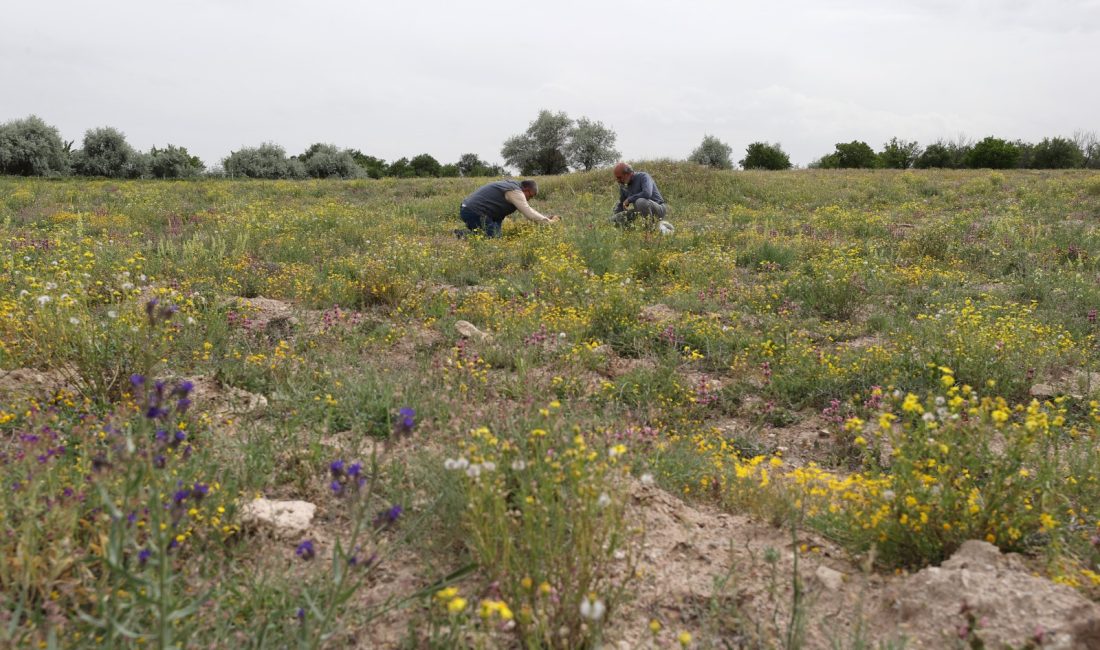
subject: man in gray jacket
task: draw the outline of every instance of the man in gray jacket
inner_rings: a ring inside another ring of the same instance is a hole
[[[559,217],[553,216],[547,217],[534,210],[527,202],[538,194],[537,183],[532,180],[517,181],[511,180],[501,180],[484,185],[465,198],[460,207],[459,216],[466,225],[467,230],[456,230],[455,234],[461,237],[478,231],[488,237],[500,237],[504,218],[518,210],[530,221],[541,224],[557,223]]]
[[[656,225],[664,232],[671,229],[671,225],[664,221],[667,214],[667,206],[663,197],[649,174],[645,172],[635,172],[628,163],[620,162],[613,169],[614,176],[620,185],[620,198],[614,209],[612,221],[616,226],[631,226],[638,216],[642,216],[650,227]]]

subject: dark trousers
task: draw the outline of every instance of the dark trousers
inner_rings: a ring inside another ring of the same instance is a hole
[[[484,233],[486,237],[492,238],[501,236],[503,220],[498,221],[484,217],[467,208],[462,206],[459,213],[460,217],[470,231],[480,231]]]

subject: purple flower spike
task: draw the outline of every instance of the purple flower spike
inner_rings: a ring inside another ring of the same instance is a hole
[[[343,460],[335,460],[330,465],[330,470],[334,478],[340,478],[344,475],[345,469],[345,464]]]
[[[330,485],[330,488],[334,494],[334,495],[338,496],[343,493],[343,484],[337,480],[333,480]]]
[[[172,393],[181,397],[187,397],[191,393],[194,388],[193,382],[186,380],[181,382],[173,389]]]
[[[297,556],[307,561],[313,559],[316,555],[312,539],[305,539],[297,547],[295,552]]]
[[[179,414],[184,414],[189,408],[192,403],[190,399],[186,398],[182,398],[177,401],[176,405],[176,409]]]
[[[195,483],[190,495],[196,502],[201,501],[209,492],[209,488],[207,485],[200,483]]]
[[[402,407],[398,413],[399,417],[395,423],[395,433],[399,435],[411,433],[415,425],[415,410],[410,407]]]
[[[147,548],[140,550],[138,557],[139,565],[144,566],[152,554],[151,550]]]
[[[361,469],[362,467],[360,463],[354,463],[348,467],[347,473],[350,477],[355,478],[359,478],[361,473]]]
[[[145,382],[145,378],[143,375],[135,373],[130,376],[130,381],[133,387],[138,387],[142,386]]]

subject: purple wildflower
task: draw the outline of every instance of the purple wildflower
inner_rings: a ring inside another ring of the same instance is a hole
[[[344,475],[345,471],[345,464],[343,460],[335,460],[330,465],[330,471],[333,477],[339,479]]]
[[[140,565],[143,566],[146,564],[149,558],[152,554],[151,550],[147,548],[143,548],[138,555],[138,560]]]
[[[333,480],[330,484],[330,488],[334,494],[339,497],[343,492],[344,485],[338,480]]]
[[[403,513],[403,508],[399,505],[396,504],[378,514],[374,521],[375,528],[380,528],[387,527],[395,523]]]
[[[193,488],[190,493],[191,498],[198,502],[202,500],[209,492],[209,488],[207,485],[200,483],[195,483]]]
[[[182,414],[186,413],[192,402],[189,398],[180,398],[176,403],[176,409],[178,413],[182,415]]]
[[[411,433],[415,425],[415,410],[410,407],[402,407],[398,413],[399,417],[395,424],[395,434],[399,435]]]
[[[189,489],[182,489],[176,491],[173,497],[173,499],[176,505],[179,505],[192,494]]]
[[[312,560],[316,555],[312,539],[305,539],[296,548],[295,554],[304,560]]]
[[[194,387],[193,382],[185,380],[176,385],[172,392],[173,395],[177,395],[185,398],[191,393]]]
[[[130,376],[130,382],[135,388],[144,385],[145,381],[145,377],[143,375],[135,373]]]
[[[359,478],[361,473],[361,467],[362,467],[360,463],[354,463],[349,466],[347,472],[350,477],[355,478]]]

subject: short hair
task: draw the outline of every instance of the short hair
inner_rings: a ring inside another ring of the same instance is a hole
[[[520,182],[520,186],[522,190],[530,190],[534,195],[538,195],[538,187],[536,181],[532,180],[524,180]]]
[[[621,172],[629,174],[635,173],[630,164],[623,162],[625,163],[621,163]]]

